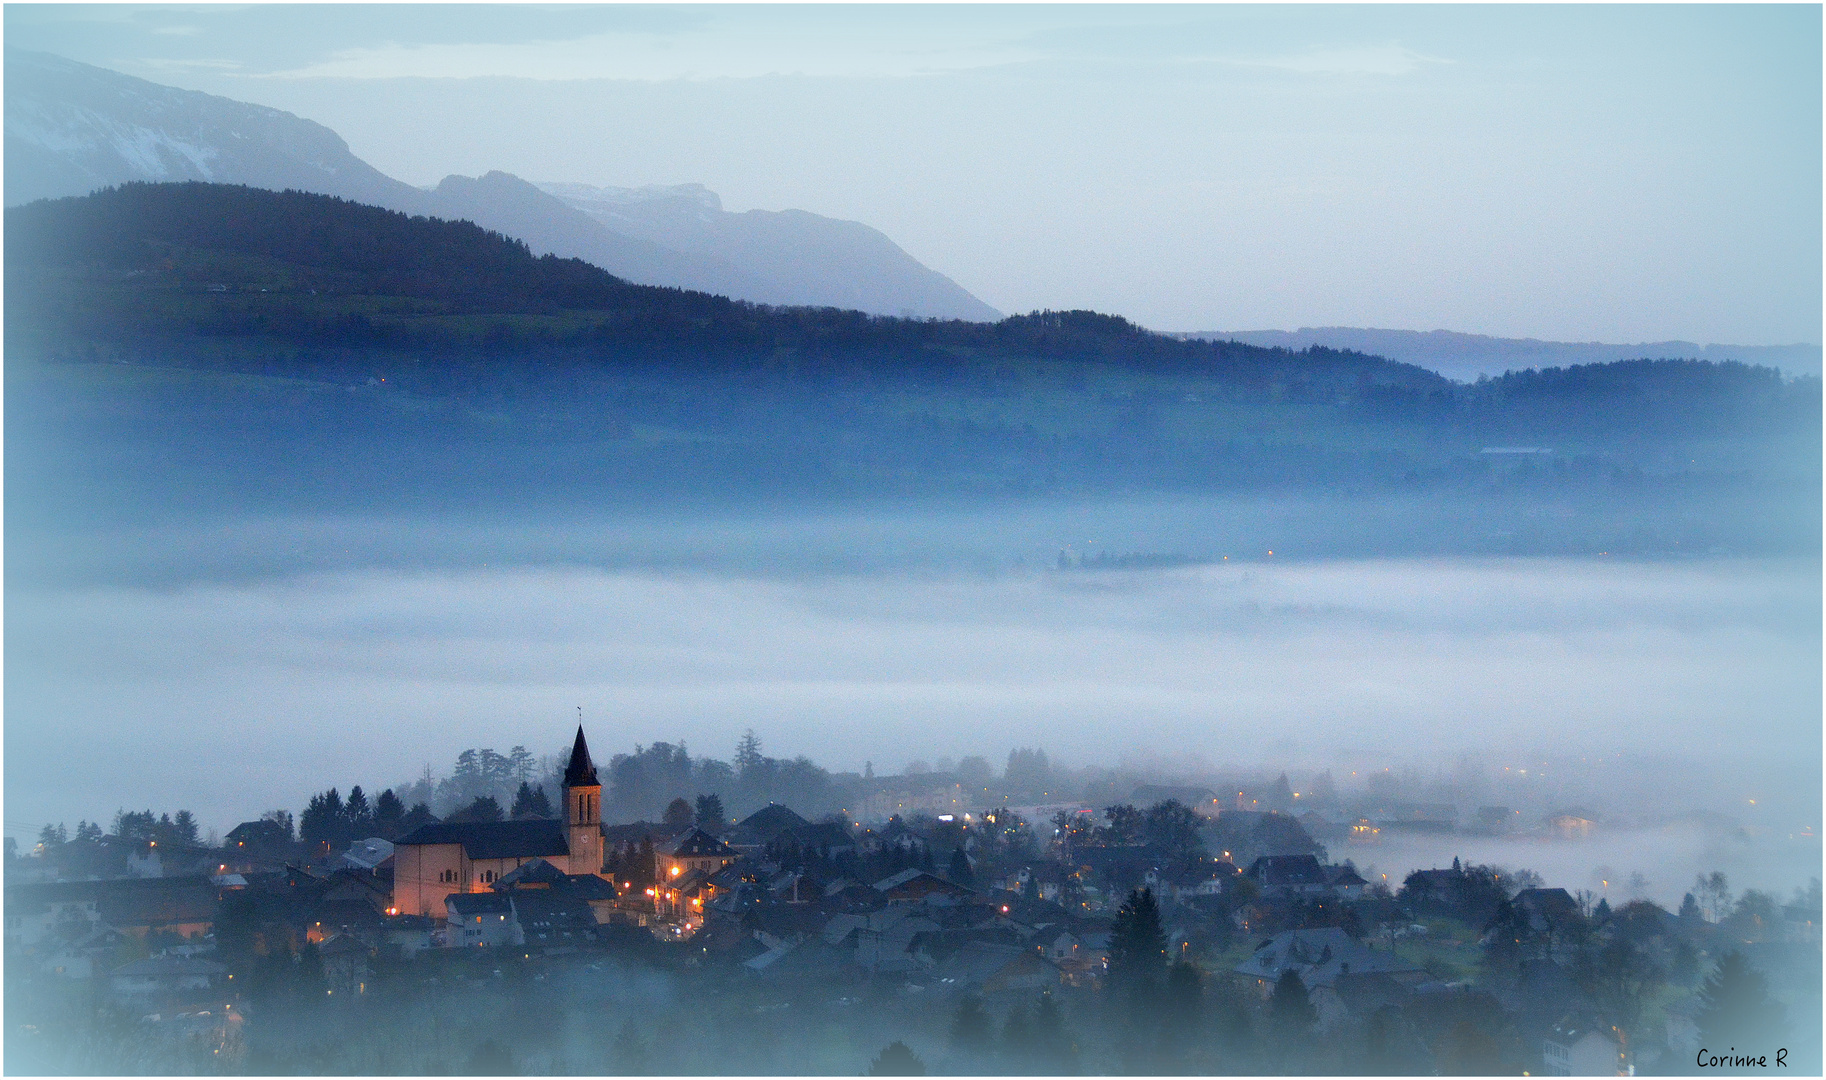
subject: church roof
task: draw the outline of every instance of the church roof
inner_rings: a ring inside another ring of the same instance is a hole
[[[599,786],[599,781],[589,753],[582,726],[579,725],[570,757],[564,776],[564,786],[568,788]]]
[[[440,822],[423,825],[395,841],[395,847],[453,844],[460,844],[469,859],[527,858],[570,855],[563,823],[553,819],[532,819],[516,821],[482,822]]]

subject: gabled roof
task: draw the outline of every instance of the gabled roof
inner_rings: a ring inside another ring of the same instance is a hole
[[[502,893],[457,893],[448,895],[445,900],[447,912],[456,920],[481,915],[504,915],[513,913],[512,897]]]
[[[582,726],[579,725],[568,765],[565,772],[563,783],[566,788],[600,786],[596,771],[590,756]]]
[[[1330,985],[1343,975],[1381,974],[1420,976],[1422,970],[1389,951],[1366,948],[1337,927],[1284,932],[1272,938],[1233,970],[1242,975],[1273,981],[1288,969],[1295,970],[1309,990],[1321,985]]]
[[[737,854],[727,843],[699,828],[692,828],[671,846],[670,854],[678,858],[697,857],[733,857]]]
[[[737,828],[746,834],[763,840],[770,839],[785,831],[802,827],[810,824],[806,819],[782,804],[770,803],[739,823]]]
[[[421,826],[395,841],[395,847],[460,844],[469,859],[526,858],[570,855],[563,823],[552,818],[517,821],[487,822],[439,822]]]
[[[1266,885],[1327,885],[1327,876],[1314,855],[1307,854],[1292,856],[1260,856],[1249,868],[1248,875]]]

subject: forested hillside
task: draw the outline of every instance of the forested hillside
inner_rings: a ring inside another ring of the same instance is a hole
[[[1469,384],[1361,353],[1177,340],[1095,312],[1038,312],[989,324],[886,318],[833,309],[771,308],[688,291],[629,284],[580,261],[532,256],[524,245],[467,223],[413,217],[322,195],[189,183],[141,184],[6,211],[8,501],[26,511],[187,505],[279,508],[464,507],[637,500],[942,496],[1044,498],[1105,493],[1283,492],[1304,497],[1380,491],[1446,496],[1462,524],[1416,531],[1412,543],[1463,546],[1462,522],[1475,522],[1482,544],[1541,550],[1818,544],[1820,383],[1741,364],[1647,360],[1525,372]]]

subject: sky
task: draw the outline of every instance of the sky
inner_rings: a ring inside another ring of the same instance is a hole
[[[1164,330],[1250,330],[1345,325],[1607,342],[1683,340],[1747,345],[1821,341],[1821,9],[1817,6],[688,6],[7,6],[5,40],[160,82],[285,109],[331,127],[380,170],[416,185],[500,168],[532,180],[626,186],[703,182],[732,210],[794,208],[867,223],[1003,312],[1088,306]]]

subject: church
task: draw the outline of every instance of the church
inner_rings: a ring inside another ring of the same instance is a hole
[[[526,863],[539,858],[565,873],[602,875],[604,847],[600,805],[601,787],[580,725],[563,779],[563,818],[488,822],[442,822],[423,825],[395,841],[394,880],[391,913],[446,917],[445,897],[455,893],[488,892],[496,881]]]

